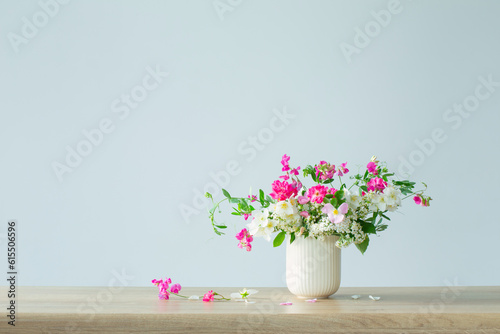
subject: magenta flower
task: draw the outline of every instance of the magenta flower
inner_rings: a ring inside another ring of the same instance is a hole
[[[245,248],[247,251],[251,251],[252,248],[251,243],[253,240],[253,236],[248,232],[246,228],[244,228],[236,235],[236,239],[240,241],[239,242],[238,247],[241,249]]]
[[[377,166],[375,162],[371,161],[367,164],[367,166],[368,172],[373,174],[374,175],[378,175]]]
[[[339,176],[343,176],[343,175],[348,173],[349,171],[350,170],[346,168],[347,162],[346,163],[342,163],[338,169],[337,171],[337,175]]]
[[[160,292],[158,296],[160,300],[168,300],[169,298],[169,292],[165,290],[164,290],[160,291]]]
[[[257,201],[257,197],[254,195],[248,195],[248,198],[252,201],[250,202],[254,202]]]
[[[284,171],[288,171],[290,170],[289,163],[290,157],[285,154],[282,158],[281,162],[282,166],[283,164],[282,171],[286,172]]]
[[[181,285],[177,283],[175,284],[173,284],[170,288],[171,293],[178,294],[181,289]]]
[[[381,192],[386,188],[387,184],[382,178],[372,178],[367,184],[367,190],[370,191],[379,191]]]
[[[208,291],[208,292],[204,294],[203,299],[204,302],[209,302],[214,301],[214,294],[213,290],[212,290]]]
[[[420,205],[421,205],[422,201],[422,198],[418,195],[417,195],[413,197],[413,199],[415,203],[415,204]]]
[[[332,179],[336,171],[335,170],[335,165],[330,164],[325,161],[320,161],[319,165],[315,166],[316,173],[316,177],[319,177],[320,180],[325,180]]]
[[[298,176],[299,174],[299,172],[298,172],[301,168],[299,165],[298,167],[291,170],[290,173],[290,174],[294,174],[292,175]]]
[[[248,220],[248,218],[252,215],[250,214],[243,214],[244,219],[247,220]]]
[[[334,188],[329,188],[327,192],[329,194],[335,195],[335,194],[338,190]]]
[[[307,196],[310,200],[312,202],[318,203],[322,203],[324,198],[328,191],[328,188],[324,186],[320,185],[315,186],[308,189]]]
[[[296,185],[294,188],[294,185],[289,183],[286,181],[281,181],[277,180],[273,182],[272,187],[273,192],[269,195],[274,199],[280,201],[282,201],[296,195],[298,191]]]
[[[286,181],[287,180],[289,180],[289,175],[285,174],[285,175],[278,177]]]
[[[329,219],[332,223],[337,224],[343,221],[346,213],[348,212],[348,204],[346,203],[341,204],[337,210],[332,204],[328,203],[322,208],[322,212],[327,214]]]

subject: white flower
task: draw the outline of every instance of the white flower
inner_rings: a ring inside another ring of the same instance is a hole
[[[271,206],[271,211],[278,216],[282,218],[295,214],[298,212],[297,206],[297,200],[293,198],[288,199],[290,200],[281,201]]]
[[[252,289],[247,290],[245,287],[244,289],[240,291],[235,293],[231,293],[230,297],[233,299],[235,299],[237,301],[248,301],[248,298],[252,295],[258,293],[258,290]]]
[[[389,186],[384,189],[384,193],[385,201],[387,205],[387,210],[391,211],[395,211],[401,204],[401,193],[399,189],[395,189],[394,187],[390,186]]]
[[[349,205],[350,208],[356,209],[360,204],[362,199],[360,195],[357,193],[352,193],[348,190],[345,190],[345,194],[346,200]]]
[[[373,197],[373,202],[380,211],[385,211],[387,207],[386,198],[384,195],[379,194],[375,194],[374,199]]]
[[[269,212],[266,208],[260,212],[252,213],[253,217],[254,217],[251,223],[247,224],[248,229],[250,234],[254,236],[261,236],[269,242],[271,235],[274,231],[275,222],[271,219],[269,219]]]

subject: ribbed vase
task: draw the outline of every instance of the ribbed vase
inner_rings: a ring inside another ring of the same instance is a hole
[[[341,262],[341,249],[335,246],[335,242],[339,239],[337,236],[329,236],[322,240],[311,238],[297,237],[292,244],[287,241],[286,258],[286,280],[289,291],[293,294],[301,298],[327,298],[338,290],[340,284]]]

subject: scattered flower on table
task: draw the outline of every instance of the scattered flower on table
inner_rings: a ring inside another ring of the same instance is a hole
[[[289,306],[294,304],[291,302],[283,302],[278,305],[280,305],[285,306]]]
[[[369,295],[369,298],[372,300],[376,301],[380,300],[381,297],[375,297],[371,295]]]
[[[351,298],[355,300],[359,299],[361,296],[359,295],[352,295]]]
[[[306,300],[306,302],[313,303],[317,302],[317,300],[315,297],[314,299],[310,299]]]
[[[182,288],[180,284],[176,283],[171,285],[172,281],[169,277],[164,279],[153,279],[152,283],[158,287],[159,291],[158,296],[160,300],[169,300],[171,295],[173,295],[191,300],[199,300],[200,298],[199,296],[195,295],[190,296],[186,296],[179,294]],[[203,296],[203,301],[208,301],[206,302],[217,300],[231,300],[211,290]]]
[[[288,235],[291,244],[297,237],[310,237],[321,239],[333,235],[340,237],[335,245],[341,249],[354,243],[361,253],[365,253],[370,241],[370,235],[377,235],[389,227],[385,222],[390,220],[388,215],[401,207],[402,201],[411,196],[417,205],[428,207],[432,198],[423,194],[428,186],[423,182],[424,189],[415,191],[415,182],[395,179],[393,173],[389,171],[385,163],[373,156],[364,169],[353,176],[346,161],[337,165],[323,160],[317,164],[304,167],[290,165],[290,156],[284,154],[281,161],[283,175],[279,176],[271,185],[271,191],[268,195],[262,190],[256,195],[245,197],[232,197],[227,190],[222,189],[225,198],[215,203],[212,194],[207,192],[205,196],[213,201],[213,207],[208,211],[215,234],[222,235],[227,225],[215,223],[215,215],[220,209],[221,203],[225,201],[234,204],[234,214],[250,221],[236,236],[239,248],[251,251],[254,237],[261,237],[268,241],[274,236],[273,246],[280,246]],[[310,177],[315,184],[306,187],[299,176],[299,169],[305,177]],[[350,175],[350,183],[344,182]]]
[[[248,302],[248,298],[252,295],[254,295],[259,292],[257,291],[259,290],[251,289],[248,290],[245,288],[239,292],[231,293],[230,297],[235,300],[238,301],[244,301]]]

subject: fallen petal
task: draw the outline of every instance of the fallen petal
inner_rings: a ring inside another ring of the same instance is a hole
[[[360,298],[362,296],[358,295],[352,295],[351,298],[356,300]]]
[[[291,302],[282,302],[284,303],[280,303],[280,305],[293,305],[293,303]]]
[[[306,302],[314,303],[318,300],[315,298],[313,299],[306,300]]]
[[[382,297],[375,297],[371,295],[369,295],[369,298],[375,301],[381,300],[379,299]]]

